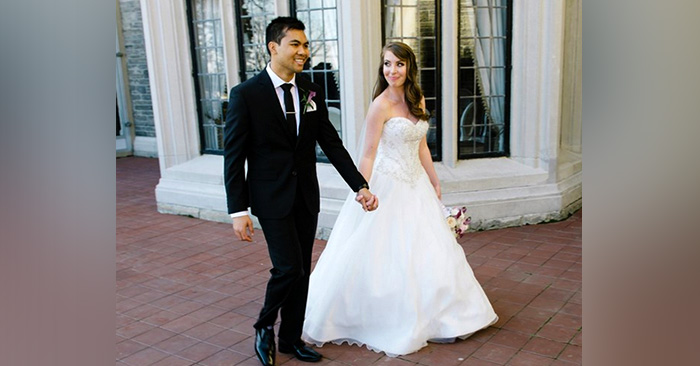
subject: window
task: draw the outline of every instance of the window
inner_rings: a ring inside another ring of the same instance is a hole
[[[192,52],[197,103],[201,141],[204,153],[222,153],[223,145],[223,131],[225,111],[227,100],[227,90],[223,46],[223,38],[219,3],[215,0],[193,0],[188,3],[188,15],[190,26],[190,39],[193,48]]]
[[[308,77],[315,83],[321,86],[325,95],[330,120],[342,138],[340,107],[341,109],[339,77],[340,62],[338,40],[338,25],[336,0],[296,0],[292,5],[297,18],[306,25],[306,34],[310,44],[310,58],[307,62],[303,75]],[[316,150],[317,160],[323,162],[329,161],[317,144]]]
[[[462,159],[478,157],[503,156],[508,154],[509,89],[510,81],[510,24],[511,10],[510,1],[502,0],[459,0],[459,41],[458,60],[459,64],[458,87],[458,158]]]
[[[241,81],[244,81],[265,69],[269,58],[265,41],[266,33],[266,28],[270,21],[276,18],[275,11],[275,0],[237,0],[236,5],[239,53],[240,57],[240,75]]]
[[[437,35],[439,12],[438,2],[434,0],[383,0],[383,43],[385,44],[391,41],[402,41],[411,47],[416,55],[420,85],[426,100],[426,107],[431,117],[429,121],[430,126],[427,139],[433,160],[441,160],[441,140],[440,99],[439,39]]]

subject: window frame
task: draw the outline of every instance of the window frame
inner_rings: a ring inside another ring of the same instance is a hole
[[[510,118],[511,110],[511,100],[512,92],[511,88],[512,70],[513,67],[512,62],[513,4],[513,0],[503,0],[507,9],[506,14],[506,21],[504,67],[505,78],[504,85],[504,115],[503,119],[504,123],[503,132],[504,137],[503,142],[503,151],[491,152],[460,154],[459,128],[461,127],[459,123],[459,117],[462,112],[459,107],[460,96],[458,89],[455,101],[454,108],[456,112],[456,116],[457,132],[453,138],[456,140],[456,148],[455,155],[456,161],[482,158],[507,157],[511,156],[510,145],[510,138],[511,122]],[[457,48],[455,53],[458,77],[460,72],[459,59],[459,50],[461,38],[460,27],[461,2],[457,2]]]
[[[330,103],[336,103],[340,106],[343,102],[340,86],[342,58],[340,55],[341,50],[340,41],[341,41],[339,24],[341,15],[338,9],[338,0],[336,0],[333,8],[327,8],[322,0],[321,3],[321,8],[311,8],[310,6],[302,11],[310,13],[314,11],[329,9],[335,9],[336,23],[336,40],[338,52],[338,62],[336,69],[338,77],[335,80],[338,86],[338,98],[329,100],[328,86],[325,80],[327,76],[331,71],[322,70],[324,80],[325,90],[323,90],[325,99],[324,101],[328,109]],[[299,18],[297,0],[288,0],[290,14]],[[330,163],[330,161],[320,149],[317,144],[316,153],[316,158],[318,163]],[[344,134],[342,112],[339,114],[340,122],[339,130],[336,130],[342,140]],[[314,68],[311,69],[302,71],[302,74],[307,74],[311,80]],[[303,24],[305,24],[307,36],[311,34],[310,30],[311,24],[308,22]],[[321,42],[329,42],[325,38]],[[309,39],[310,43],[313,44],[313,40]],[[327,61],[324,56],[323,62]]]
[[[442,98],[443,81],[442,70],[442,1],[435,0],[435,26],[434,30],[435,34],[435,72],[435,123],[435,145],[434,152],[431,148],[431,156],[434,161],[443,161],[443,131],[442,110],[444,102]],[[387,42],[385,21],[387,4],[387,0],[381,1],[381,16],[380,20],[381,34],[381,40],[382,48]],[[396,37],[391,37],[391,39],[401,40],[409,38],[402,36]],[[420,67],[418,70],[419,81],[421,82],[421,89],[423,89],[422,80],[420,77]],[[403,8],[403,0],[402,0],[398,7]],[[418,7],[418,0],[415,7]]]
[[[204,111],[202,100],[203,93],[201,89],[199,76],[200,70],[198,59],[199,55],[197,50],[198,46],[196,38],[196,34],[194,23],[195,19],[194,14],[194,2],[199,0],[187,0],[185,3],[187,19],[187,24],[190,53],[192,68],[191,72],[195,97],[197,122],[200,144],[200,152],[204,154],[223,155],[223,147],[220,149],[211,148],[207,146],[206,133],[203,117]],[[221,103],[222,108],[221,115],[222,123],[220,127],[215,127],[221,131],[216,133],[221,133],[223,138],[223,129],[226,107],[228,101],[222,98]],[[218,22],[221,27],[222,42],[221,51],[225,59],[225,48],[223,23],[222,14],[219,14]],[[224,95],[228,94],[227,64],[224,61],[222,74],[226,87],[223,91]]]
[[[248,79],[247,72],[245,46],[244,48],[243,21],[241,12],[243,0],[234,0],[234,19],[236,31],[236,46],[238,50],[239,74],[239,78],[241,83]],[[277,7],[279,0],[268,0]],[[266,44],[263,44],[264,54],[267,54]],[[278,16],[274,12],[270,20]],[[258,69],[255,73],[262,71]],[[270,22],[267,20],[266,24]]]

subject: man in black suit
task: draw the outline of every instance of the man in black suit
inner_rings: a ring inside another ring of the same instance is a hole
[[[302,22],[292,17],[279,17],[272,21],[266,29],[266,41],[271,60],[266,69],[230,90],[224,133],[224,174],[228,208],[233,220],[234,233],[241,240],[250,241],[254,232],[252,222],[247,213],[248,206],[259,221],[264,233],[273,267],[267,287],[264,305],[255,324],[255,352],[263,365],[274,365],[276,351],[273,328],[279,311],[281,318],[279,333],[279,351],[292,354],[302,361],[317,362],[322,356],[301,341],[311,265],[311,256],[320,206],[319,189],[316,172],[315,146],[317,142],[336,169],[353,191],[357,192],[357,200],[367,212],[376,209],[379,201],[370,191],[366,181],[357,169],[328,117],[328,113],[321,88],[304,78],[296,78],[309,56],[309,45]],[[247,175],[243,166],[247,159]]]

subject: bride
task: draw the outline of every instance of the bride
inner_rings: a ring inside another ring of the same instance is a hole
[[[417,67],[413,50],[403,42],[392,42],[384,47],[375,91],[366,119],[366,130],[359,169],[382,202],[376,211],[366,213],[354,201],[355,194],[351,194],[343,205],[325,249],[312,272],[302,339],[319,347],[327,342],[365,345],[368,349],[394,356],[412,353],[427,345],[427,341],[446,342],[465,337],[496,322],[498,318],[466,260],[465,255],[445,221],[442,209],[440,184],[435,171],[426,139],[428,124],[424,98],[417,82]]]

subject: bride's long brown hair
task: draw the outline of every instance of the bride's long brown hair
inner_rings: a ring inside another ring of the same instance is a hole
[[[397,58],[406,63],[407,68],[406,79],[403,86],[404,90],[405,100],[409,108],[410,113],[421,120],[428,120],[429,116],[421,107],[421,100],[423,96],[418,80],[418,69],[415,55],[411,48],[407,44],[400,42],[391,42],[383,47],[381,54],[381,59],[378,71],[378,77],[374,89],[372,100],[379,96],[389,85],[384,77],[383,68],[385,52],[389,51],[394,54]]]

